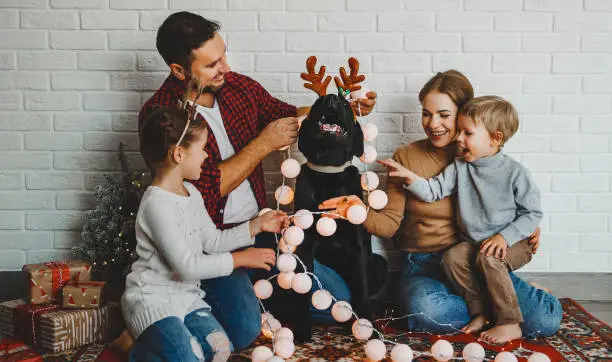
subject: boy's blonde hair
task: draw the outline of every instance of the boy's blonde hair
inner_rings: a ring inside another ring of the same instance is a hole
[[[477,123],[482,123],[492,136],[497,131],[503,133],[502,146],[513,136],[518,129],[519,124],[518,113],[512,104],[503,98],[496,96],[480,96],[469,101],[460,109],[459,114],[471,118]]]

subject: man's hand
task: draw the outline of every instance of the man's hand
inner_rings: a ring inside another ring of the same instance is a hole
[[[499,259],[503,259],[505,258],[508,246],[506,240],[500,234],[496,234],[491,237],[485,240],[482,244],[480,248],[480,252],[488,257],[492,255]]]
[[[540,244],[540,234],[541,230],[538,226],[532,235],[529,236],[528,244],[531,245],[532,249],[532,254],[536,254]]]
[[[366,98],[361,98],[353,102],[351,102],[351,106],[356,116],[365,116],[369,114],[373,110],[376,103],[377,95],[376,91],[369,91],[365,94]]]
[[[297,141],[298,133],[298,121],[296,117],[288,117],[279,119],[270,123],[263,129],[258,138],[268,147],[270,148],[270,152],[292,144]]]

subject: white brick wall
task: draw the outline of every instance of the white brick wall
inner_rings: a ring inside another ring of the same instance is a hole
[[[0,0],[0,224],[0,270],[18,270],[23,263],[65,257],[68,249],[78,241],[83,212],[93,205],[92,191],[105,175],[118,172],[115,150],[120,139],[126,143],[131,164],[144,167],[137,152],[136,117],[140,106],[165,78],[168,69],[155,49],[155,33],[162,20],[173,11],[190,10],[220,21],[233,69],[254,77],[280,98],[304,104],[313,100],[299,78],[307,56],[315,53],[332,74],[351,54],[359,58],[369,86],[379,92],[379,103],[373,118],[383,135],[376,141],[380,157],[386,157],[400,144],[422,137],[417,96],[419,88],[434,72],[455,68],[470,76],[479,94],[496,93],[512,100],[521,114],[521,129],[508,145],[508,152],[529,167],[541,189],[545,213],[541,251],[525,270],[563,272],[612,272],[612,7],[612,0],[315,0]],[[278,184],[278,154],[266,160],[267,181],[270,188]],[[376,246],[397,261],[390,242],[380,242]]]

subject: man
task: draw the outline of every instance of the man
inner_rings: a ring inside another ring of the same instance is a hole
[[[218,228],[228,228],[254,217],[265,205],[265,187],[261,162],[269,153],[296,142],[298,134],[297,116],[308,114],[309,107],[296,108],[271,96],[259,83],[248,77],[231,71],[226,58],[226,44],[218,33],[219,25],[198,15],[187,12],[179,12],[169,16],[160,27],[157,34],[157,49],[170,68],[170,74],[158,91],[144,104],[139,116],[139,126],[144,118],[156,107],[177,105],[183,98],[188,83],[194,78],[205,89],[198,101],[197,109],[199,117],[205,118],[211,130],[206,147],[209,156],[202,165],[200,178],[195,184],[203,196],[207,210]],[[202,287],[206,292],[206,298],[215,316],[224,327],[236,350],[244,348],[259,335],[261,327],[261,317],[258,303],[248,276],[245,272],[239,270],[227,277],[203,281]],[[340,277],[328,268],[322,267],[313,271],[333,295],[335,286],[344,284]],[[360,100],[361,114],[368,114],[373,108],[376,101],[376,92],[368,92],[367,99]]]

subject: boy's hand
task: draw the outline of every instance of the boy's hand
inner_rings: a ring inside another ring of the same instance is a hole
[[[360,204],[365,206],[362,200],[358,197],[354,195],[347,196],[342,196],[329,199],[322,202],[318,207],[321,210],[332,210],[331,213],[339,215],[346,218],[348,209],[352,206],[356,204]],[[326,216],[336,219],[339,217],[335,215],[330,214]]]
[[[269,232],[280,233],[282,228],[289,226],[289,220],[286,213],[282,211],[278,210],[272,210],[258,217],[253,220],[257,226],[255,231],[262,232],[262,231]]]
[[[500,234],[496,234],[491,237],[485,240],[482,244],[480,248],[480,252],[488,256],[492,255],[499,259],[503,259],[505,258],[508,246],[506,240]]]
[[[396,161],[392,159],[388,159],[386,160],[377,160],[377,162],[388,167],[389,171],[389,176],[394,177],[401,177],[405,179],[405,183],[409,185],[415,181],[418,177],[418,175],[403,166]]]
[[[274,266],[275,262],[276,255],[274,250],[270,249],[258,248],[249,248],[241,251],[233,252],[232,255],[234,262],[234,268],[242,267],[251,268],[260,268],[269,271],[271,270],[271,266]]]
[[[540,244],[540,234],[541,230],[538,226],[535,231],[532,235],[529,236],[528,244],[531,245],[532,249],[532,254],[536,254]]]

